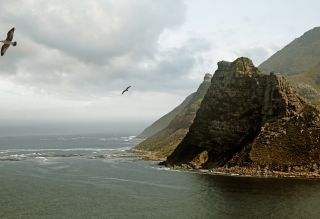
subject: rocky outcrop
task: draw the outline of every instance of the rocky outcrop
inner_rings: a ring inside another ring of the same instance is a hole
[[[259,166],[284,167],[290,165],[319,165],[320,157],[320,114],[318,110],[304,101],[282,75],[273,73],[269,75],[262,74],[252,63],[249,59],[241,57],[231,63],[223,61],[218,63],[218,68],[211,81],[211,85],[186,136],[171,155],[166,160],[166,165],[181,165],[186,164],[194,166],[210,168],[214,167],[251,166]]]
[[[134,147],[134,150],[141,152],[145,151],[148,153],[144,153],[146,157],[154,159],[164,159],[172,153],[176,147],[181,141],[185,136],[188,131],[190,126],[192,123],[203,99],[211,83],[212,74],[206,74],[203,81],[196,92],[190,95],[191,98],[174,118],[169,122],[168,126],[158,132],[150,137],[146,139],[138,145]]]

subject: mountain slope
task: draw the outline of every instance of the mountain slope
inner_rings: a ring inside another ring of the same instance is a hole
[[[151,136],[158,132],[167,127],[174,117],[184,109],[192,98],[194,94],[195,93],[192,93],[178,106],[168,113],[163,116],[157,120],[143,131],[138,137],[141,138],[146,138]]]
[[[316,27],[308,31],[300,37],[296,39],[290,43],[282,49],[273,55],[259,66],[260,70],[265,73],[269,73],[273,71],[282,73],[287,74],[295,74],[303,72],[316,65],[320,63],[320,27]]]
[[[296,88],[299,94],[300,95],[310,101],[315,105],[320,106],[320,61],[319,64],[308,69],[301,73],[292,75],[288,75],[287,78]]]
[[[273,55],[259,66],[260,70],[265,73],[269,73],[274,71],[279,72],[285,75],[290,82],[294,85],[300,95],[310,101],[315,105],[320,106],[320,26],[308,31],[300,37],[295,40]]]
[[[134,148],[135,150],[148,151],[152,152],[154,157],[160,158],[164,158],[172,153],[172,152],[181,141],[187,133],[190,126],[191,125],[203,98],[207,91],[210,85],[211,77],[213,77],[209,74],[206,74],[203,81],[196,92],[189,96],[191,99],[187,103],[185,107],[172,119],[168,126],[145,140],[135,147]]]

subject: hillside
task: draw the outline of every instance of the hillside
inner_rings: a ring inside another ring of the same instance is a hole
[[[138,138],[147,138],[153,135],[158,132],[167,127],[174,117],[184,109],[192,98],[193,98],[194,92],[187,97],[185,99],[182,103],[171,111],[160,118],[153,123],[148,127],[145,129],[144,129],[142,133],[138,135]]]
[[[310,101],[314,104],[318,106],[320,106],[320,63],[315,66],[314,66],[307,70],[301,73],[292,75],[288,75],[287,78],[296,88],[299,94]]]
[[[308,31],[300,37],[296,39],[279,51],[277,52],[259,66],[260,70],[265,73],[275,72],[279,72],[285,75],[290,82],[295,86],[299,94],[316,105],[320,106],[320,36],[320,27],[316,27]]]
[[[196,92],[189,96],[190,100],[183,102],[187,104],[180,111],[170,122],[167,127],[161,130],[155,134],[145,140],[135,147],[134,148],[135,150],[148,151],[152,152],[153,156],[160,159],[166,157],[172,153],[172,152],[181,141],[187,133],[190,126],[191,125],[203,98],[207,91],[210,85],[211,77],[213,77],[209,74],[206,74],[203,81]],[[180,104],[179,108],[183,107]]]

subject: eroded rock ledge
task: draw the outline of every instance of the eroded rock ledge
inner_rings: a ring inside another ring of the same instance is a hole
[[[218,68],[211,81],[211,85],[186,136],[171,155],[166,159],[165,164],[170,166],[187,165],[202,168],[224,168],[241,167],[277,169],[287,171],[292,167],[302,167],[307,170],[317,168],[320,163],[320,114],[318,110],[299,97],[294,89],[283,76],[275,73],[268,75],[262,74],[252,63],[250,59],[242,57],[231,63],[223,61],[218,63]]]

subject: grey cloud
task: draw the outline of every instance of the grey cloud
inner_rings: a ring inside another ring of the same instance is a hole
[[[25,1],[19,0],[0,10],[0,17],[8,27],[16,26],[16,37],[19,46],[12,50],[4,62],[0,63],[1,74],[11,75],[11,79],[19,83],[33,88],[64,95],[91,94],[103,94],[109,91],[115,90],[127,83],[134,84],[137,90],[171,91],[185,89],[193,83],[185,77],[191,72],[201,59],[201,54],[206,52],[209,48],[209,44],[204,40],[190,39],[178,48],[161,49],[158,41],[163,31],[181,26],[185,20],[185,5],[181,0],[173,1],[169,0],[155,1],[148,0],[118,1],[88,1],[84,2],[72,1]]]
[[[153,52],[158,37],[164,29],[179,25],[184,22],[184,7],[181,1],[171,1],[167,0],[161,1],[139,0],[126,1],[122,0],[118,1],[88,1],[84,2],[59,0],[55,1],[37,1],[16,1],[16,4],[12,4],[4,10],[4,17],[12,21],[22,30],[34,40],[39,43],[58,50],[85,61],[102,63],[106,61],[110,58],[124,55],[129,52],[132,52],[139,56]],[[16,10],[18,5],[21,10]]]

